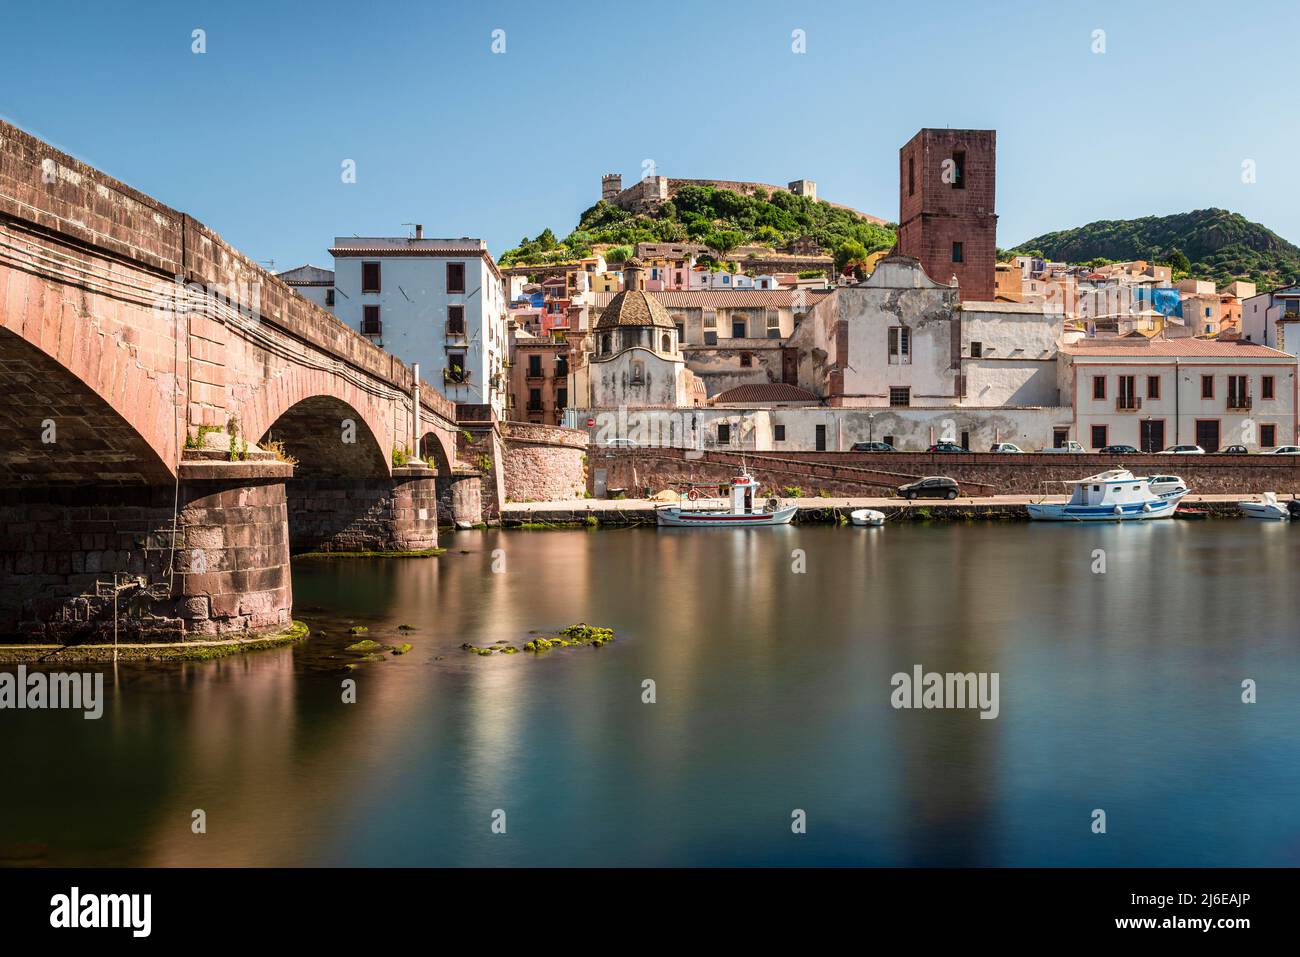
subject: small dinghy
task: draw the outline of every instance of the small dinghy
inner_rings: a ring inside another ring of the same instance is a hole
[[[1202,509],[1198,509],[1180,506],[1176,510],[1173,517],[1177,519],[1188,520],[1207,520],[1211,514],[1207,511]]]
[[[1248,517],[1269,520],[1285,520],[1289,518],[1290,512],[1288,506],[1278,502],[1276,494],[1270,491],[1262,493],[1261,502],[1245,501],[1238,502],[1238,506],[1242,513]]]
[[[885,514],[877,510],[865,508],[855,510],[850,513],[850,517],[854,526],[880,526],[884,524],[885,520]]]

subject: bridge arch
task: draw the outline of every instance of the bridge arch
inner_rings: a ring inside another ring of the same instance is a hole
[[[340,467],[347,468],[349,475],[389,475],[391,470],[391,446],[393,442],[391,413],[378,398],[326,370],[300,369],[264,382],[253,397],[240,405],[241,429],[250,441],[285,441],[287,451],[310,468],[321,454],[339,453],[343,459],[330,461],[330,470],[336,475]],[[296,445],[305,453],[301,458],[292,450]]]
[[[50,324],[37,315],[26,322],[0,309],[0,441],[0,483],[11,485],[33,482],[79,482],[145,485],[171,484],[175,478],[178,415],[174,377],[146,373],[124,342],[103,336],[102,350],[92,350],[86,340],[102,337],[85,333],[84,320],[75,309],[59,308]],[[10,284],[20,283],[21,273],[9,272]]]
[[[390,473],[389,459],[367,418],[343,400],[327,395],[317,395],[304,398],[287,408],[256,440],[265,449],[277,444],[295,463],[294,480],[386,478]]]
[[[454,460],[453,450],[449,446],[447,438],[443,433],[437,430],[425,431],[421,437],[420,444],[420,456],[423,461],[435,469],[440,478],[452,475],[452,464]]]

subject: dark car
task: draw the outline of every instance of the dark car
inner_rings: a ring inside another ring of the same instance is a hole
[[[896,491],[902,497],[910,500],[918,498],[937,498],[954,499],[958,496],[960,489],[957,481],[947,477],[932,476],[922,478],[914,482],[898,487]]]
[[[929,447],[928,452],[933,453],[969,453],[967,449],[955,443],[947,442],[940,442]]]
[[[1242,445],[1230,445],[1220,450],[1220,454],[1231,454],[1244,455],[1249,454],[1248,449]]]
[[[1110,445],[1100,448],[1100,454],[1137,454],[1138,450],[1134,447],[1129,445],[1118,444],[1120,445]]]
[[[893,452],[897,451],[891,444],[883,442],[876,442],[862,442],[854,443],[851,447],[851,451],[856,452]]]

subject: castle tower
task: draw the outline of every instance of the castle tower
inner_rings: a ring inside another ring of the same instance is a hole
[[[815,201],[817,200],[817,190],[815,181],[803,179],[793,181],[788,184],[788,191],[795,195],[807,197]]]
[[[622,190],[621,175],[616,173],[610,173],[602,176],[601,186],[602,186],[601,198],[607,202],[613,202]]]
[[[995,187],[996,133],[992,130],[926,129],[920,130],[900,151],[900,209],[896,252],[918,259],[929,278],[947,284],[955,275],[961,300],[993,301],[995,287],[996,239]]]

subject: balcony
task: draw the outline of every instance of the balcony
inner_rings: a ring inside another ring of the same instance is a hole
[[[1115,408],[1117,412],[1133,412],[1140,411],[1142,407],[1142,397],[1120,397],[1116,399]]]
[[[526,405],[527,412],[540,412],[544,411],[543,403],[539,401],[537,402],[529,401]]]
[[[1227,402],[1227,407],[1229,410],[1250,411],[1253,407],[1253,398],[1250,396],[1229,396]]]
[[[463,320],[448,320],[446,323],[446,337],[450,339],[455,338],[465,339],[467,335],[465,322]]]
[[[444,368],[443,373],[444,384],[451,385],[459,385],[468,383],[470,378],[470,370],[457,368]]]

